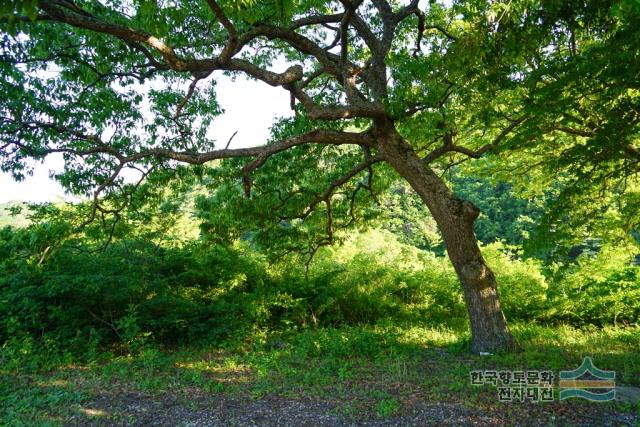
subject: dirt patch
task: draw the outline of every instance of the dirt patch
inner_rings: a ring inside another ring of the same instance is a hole
[[[128,393],[120,396],[100,395],[93,400],[84,403],[79,414],[68,420],[68,425],[87,426],[119,425],[136,426],[336,426],[396,426],[419,425],[423,426],[460,425],[491,426],[516,425],[631,426],[640,421],[640,416],[610,412],[593,407],[576,407],[564,402],[547,406],[525,405],[498,408],[494,411],[471,409],[459,404],[447,403],[423,403],[414,405],[403,414],[377,420],[375,415],[365,413],[344,414],[340,402],[313,400],[299,400],[274,396],[257,399],[226,394],[183,396],[154,396],[137,393]]]
[[[616,389],[616,400],[633,404],[640,404],[640,387],[626,386],[617,386]]]

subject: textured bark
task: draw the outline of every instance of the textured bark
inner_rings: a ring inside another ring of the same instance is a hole
[[[417,155],[391,126],[378,126],[375,136],[379,143],[379,148],[385,159],[400,175],[406,179],[428,207],[439,227],[450,259],[461,283],[470,319],[472,335],[472,350],[477,353],[513,350],[517,346],[508,328],[500,304],[495,276],[481,255],[473,229],[473,224],[480,211],[471,203],[455,198],[447,186]]]

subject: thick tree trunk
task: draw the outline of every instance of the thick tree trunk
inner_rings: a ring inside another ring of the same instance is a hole
[[[515,342],[508,328],[500,304],[495,276],[481,255],[473,229],[473,224],[480,211],[471,203],[455,198],[442,179],[423,163],[414,151],[391,126],[384,126],[382,131],[378,131],[376,136],[379,142],[379,149],[387,161],[400,175],[406,179],[428,207],[439,227],[450,259],[462,285],[466,304],[469,313],[472,336],[472,351],[479,353],[484,352],[507,351],[515,349]]]

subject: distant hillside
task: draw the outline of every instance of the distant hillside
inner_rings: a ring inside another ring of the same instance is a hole
[[[14,201],[6,203],[0,203],[0,228],[5,226],[22,227],[26,227],[30,221],[26,218],[27,209],[23,202],[12,202]],[[23,207],[22,212],[16,215],[12,215],[10,209],[15,207]]]

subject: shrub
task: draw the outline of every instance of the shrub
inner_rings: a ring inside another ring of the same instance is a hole
[[[547,300],[548,285],[542,271],[542,263],[534,259],[519,259],[510,250],[511,248],[500,243],[496,242],[483,247],[483,253],[496,276],[503,309],[508,319],[536,320],[545,317],[548,309]]]
[[[554,319],[577,326],[592,325],[601,326],[609,324],[638,324],[640,320],[640,267],[631,264],[629,252],[623,248],[604,247],[596,256],[581,256],[576,264],[568,266],[555,275],[555,282],[550,294],[552,315]]]

